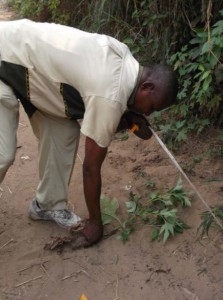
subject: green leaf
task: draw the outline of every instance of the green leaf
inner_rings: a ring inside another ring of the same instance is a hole
[[[198,69],[199,70],[203,72],[205,71],[205,69],[203,65],[204,64],[199,64]]]
[[[169,231],[166,230],[164,233],[163,239],[163,243],[165,243],[169,237],[170,235]]]
[[[200,38],[198,37],[194,38],[190,41],[190,44],[194,45],[195,44],[200,44],[202,42]]]
[[[184,121],[177,121],[176,124],[176,128],[178,129],[182,128],[185,124],[186,120],[182,120]]]
[[[212,77],[210,74],[204,81],[202,87],[203,91],[207,91],[210,86],[210,84],[212,81]]]
[[[203,80],[208,77],[211,72],[209,69],[208,71],[206,71],[202,74],[201,79]]]
[[[134,44],[133,39],[130,37],[128,37],[124,39],[123,42],[124,43],[128,45],[130,45]]]
[[[182,191],[182,181],[181,176],[178,180],[176,185],[173,190],[176,191]]]
[[[165,243],[169,237],[171,233],[173,236],[174,234],[174,225],[167,222],[161,227],[159,235],[160,233],[160,236],[163,232],[163,243]]]
[[[159,215],[165,218],[172,217],[176,217],[176,215],[177,209],[172,209],[170,210],[166,208],[166,209],[161,210],[159,213]]]
[[[211,55],[209,61],[210,65],[212,69],[215,67],[218,61],[216,57],[212,54]]]
[[[146,181],[145,186],[148,187],[155,187],[156,185],[157,184],[153,181],[151,180],[147,180],[149,181]]]
[[[214,35],[218,35],[223,33],[223,20],[221,20],[216,23],[214,25],[215,28],[212,30],[212,34]]]
[[[114,198],[112,199],[104,195],[102,195],[100,199],[101,213],[102,221],[103,225],[104,225],[108,224],[112,222],[112,220],[116,219],[117,220],[116,212],[119,206],[118,200]]]
[[[183,229],[188,229],[191,227],[189,226],[185,223],[180,220],[177,220],[175,225],[174,230],[176,233],[181,233],[185,230]]]
[[[126,201],[125,203],[127,208],[127,212],[130,213],[134,213],[136,211],[137,207],[137,203],[134,201]]]
[[[182,130],[178,133],[178,134],[176,138],[176,142],[177,140],[178,142],[187,140],[187,138],[186,129]]]
[[[151,232],[151,240],[153,241],[158,239],[159,237],[159,230],[160,229],[154,228],[153,229]]]
[[[212,44],[208,42],[204,43],[204,44],[201,51],[201,55],[202,55],[211,51],[212,49]]]

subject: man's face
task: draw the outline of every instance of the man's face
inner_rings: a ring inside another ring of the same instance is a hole
[[[149,86],[146,88],[139,88],[136,94],[135,101],[134,109],[141,113],[142,113],[148,116],[149,115],[155,111],[159,111],[167,107],[167,105],[165,105],[165,97],[162,92],[163,91],[156,91],[155,88]]]

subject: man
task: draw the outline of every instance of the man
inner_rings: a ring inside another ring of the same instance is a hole
[[[35,198],[30,205],[29,212],[30,218],[34,220],[50,220],[65,228],[69,228],[80,221],[80,217],[66,209],[68,191],[68,187],[78,147],[80,131],[86,136],[85,147],[85,157],[83,165],[83,181],[85,198],[89,213],[89,218],[85,223],[82,233],[87,245],[89,245],[99,240],[103,232],[100,210],[101,176],[100,171],[113,135],[116,131],[121,119],[130,127],[135,121],[128,118],[127,110],[147,115],[171,105],[175,100],[177,92],[177,81],[172,71],[167,67],[158,64],[153,67],[141,67],[131,54],[127,46],[108,36],[84,32],[76,29],[54,24],[33,22],[29,20],[19,20],[0,23],[0,54],[1,58],[0,75],[0,182],[2,182],[7,171],[14,160],[16,148],[16,132],[18,124],[19,105],[18,98],[28,114],[33,131],[39,142],[39,174],[40,180]],[[83,119],[81,127],[76,120]]]

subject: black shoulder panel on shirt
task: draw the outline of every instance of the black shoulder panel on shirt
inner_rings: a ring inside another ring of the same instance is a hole
[[[31,117],[36,110],[37,109],[30,101],[29,84],[28,75],[29,77],[28,70],[28,69],[20,65],[4,61],[1,61],[0,68],[0,79],[12,88],[16,96],[21,102],[25,110],[29,117]]]
[[[74,87],[64,83],[61,83],[60,90],[61,94],[62,94],[65,106],[65,112],[67,116],[71,119],[82,119],[84,115],[85,109],[84,103],[80,94]]]

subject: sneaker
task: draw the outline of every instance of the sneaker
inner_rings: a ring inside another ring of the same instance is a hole
[[[40,209],[36,200],[33,200],[29,207],[28,214],[31,220],[45,220],[52,221],[56,223],[61,227],[67,229],[69,229],[72,225],[76,225],[80,220],[81,222],[81,218],[72,212],[68,210],[64,209],[65,210],[42,210]]]

